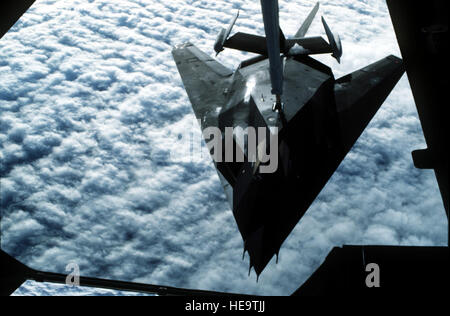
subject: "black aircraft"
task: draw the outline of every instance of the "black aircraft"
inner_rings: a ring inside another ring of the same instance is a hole
[[[217,55],[226,47],[258,54],[255,58],[243,61],[235,71],[229,69],[189,42],[175,47],[172,53],[196,116],[199,121],[206,141],[211,144],[217,136],[210,133],[212,127],[220,130],[222,148],[235,148],[230,155],[208,145],[244,243],[244,255],[247,250],[250,256],[250,270],[253,266],[258,276],[274,255],[278,255],[281,245],[307,210],[361,134],[403,74],[404,70],[402,60],[394,56],[390,56],[336,80],[330,68],[309,56],[315,54],[331,54],[339,62],[342,55],[342,48],[340,38],[332,32],[322,17],[322,21],[328,38],[328,42],[321,37],[304,37],[318,10],[318,3],[293,37],[286,39],[279,25],[279,9],[277,0],[261,0],[265,37],[238,32],[229,37],[238,15],[232,20],[228,29],[222,29],[214,45]],[[250,152],[249,136],[243,141],[235,134],[229,137],[228,128],[246,130],[258,130],[258,152],[276,151],[277,168],[271,172],[261,172],[261,167],[267,167],[271,162],[264,163]],[[276,141],[259,141],[267,137]]]
[[[196,114],[202,121],[202,126],[230,127],[241,124],[248,127],[257,126],[271,132],[278,126],[277,157],[283,158],[279,170],[272,174],[259,174],[257,166],[265,163],[254,161],[215,163],[257,273],[263,268],[301,217],[377,110],[403,72],[401,60],[391,56],[336,81],[329,68],[307,55],[331,52],[339,62],[342,52],[339,40],[323,21],[329,43],[318,37],[304,37],[318,9],[318,4],[292,39],[286,39],[278,27],[278,7],[276,1],[261,1],[267,38],[241,33],[229,37],[236,18],[227,30],[222,30],[214,47],[218,54],[224,47],[233,48],[260,54],[254,58],[243,62],[237,70],[232,72],[190,44],[178,47],[173,52]],[[413,152],[414,164],[420,168],[434,168],[448,218],[448,155],[445,150],[448,145],[448,108],[445,103],[448,80],[446,73],[448,44],[448,9],[446,0],[433,0],[425,3],[405,0],[387,0],[388,5],[414,95],[428,148]],[[445,295],[448,281],[449,252],[447,247],[379,246],[345,246],[333,249],[319,268],[293,295],[324,295],[342,296],[418,294]],[[40,282],[66,283],[67,275],[30,269],[0,249],[0,296],[9,295],[27,279]],[[225,295],[229,297],[233,294],[92,278],[80,277],[80,285],[167,295]],[[0,3],[3,18],[0,24],[0,39],[34,1],[33,0]],[[364,263],[375,262],[382,268],[381,288],[366,287],[367,270]]]

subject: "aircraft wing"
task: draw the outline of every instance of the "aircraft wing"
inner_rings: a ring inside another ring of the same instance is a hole
[[[288,39],[286,44],[289,49],[294,48],[295,44],[299,45],[302,50],[304,50],[297,53],[294,51],[290,52],[290,54],[295,55],[307,55],[333,53],[332,47],[320,36],[318,37],[311,37],[295,39]]]
[[[231,37],[225,41],[224,46],[225,47],[239,50],[258,54],[267,56],[267,43],[265,37],[239,32]]]
[[[402,60],[392,55],[383,59],[368,66],[336,80],[335,89],[335,97],[337,113],[341,132],[340,136],[345,152],[349,151],[392,90],[405,71]]]
[[[2,17],[0,20],[0,39],[6,33],[29,8],[36,0],[22,0],[20,1],[2,1],[0,5],[0,12],[2,13]]]
[[[196,116],[202,123],[202,128],[209,126],[218,126],[217,121],[216,109],[223,106],[226,99],[223,92],[227,87],[227,83],[224,79],[232,75],[232,71],[190,43],[187,43],[176,47],[171,51]]]
[[[172,54],[183,82],[197,119],[200,120],[202,130],[208,127],[219,127],[218,122],[218,115],[226,100],[226,92],[231,82],[227,79],[234,73],[232,71],[191,44],[187,43],[173,49]],[[227,172],[222,163],[215,163],[219,177],[228,201],[232,208],[233,195],[232,188],[227,180],[222,174]]]
[[[295,38],[285,40],[285,46],[282,48],[284,52],[294,55],[303,55],[324,54],[333,52],[332,47],[320,36],[318,37]],[[224,46],[225,47],[267,56],[268,55],[267,48],[267,42],[265,37],[239,32],[225,41]],[[288,51],[296,45],[299,45],[299,50]]]
[[[306,19],[296,33],[294,37],[297,38],[301,38],[305,36],[311,24],[319,9],[319,2],[317,2],[315,6],[310,13]]]

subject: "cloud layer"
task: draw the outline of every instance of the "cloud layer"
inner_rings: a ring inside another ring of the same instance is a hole
[[[72,287],[64,285],[59,285],[47,283],[40,283],[32,281],[26,281],[17,291],[13,293],[13,296],[146,296],[141,293],[119,291],[84,287]]]
[[[281,248],[279,264],[270,263],[256,284],[254,275],[248,278],[248,256],[242,262],[242,241],[210,157],[194,162],[174,162],[166,159],[176,145],[179,135],[190,129],[193,113],[170,53],[172,45],[190,41],[212,56],[215,35],[231,18],[237,9],[242,9],[234,30],[264,34],[258,1],[167,1],[133,0],[116,2],[79,0],[69,3],[51,0],[39,0],[0,42],[0,108],[1,248],[34,268],[63,273],[67,263],[74,261],[79,264],[83,275],[209,290],[274,295],[290,294],[317,268],[332,247],[344,244],[443,245],[446,241],[446,220],[433,172],[414,169],[409,152],[425,146],[408,82],[403,78],[313,205]],[[389,54],[400,55],[385,3],[381,1],[330,0],[322,2],[321,11],[331,28],[341,35],[345,53],[339,66],[329,55],[317,58],[333,67],[336,77],[358,69]],[[294,34],[315,1],[280,1],[281,25],[286,35]],[[228,67],[235,68],[248,54],[226,50],[217,58]],[[326,36],[317,17],[308,34]],[[28,283],[21,293],[32,292],[35,285]],[[49,285],[39,293],[51,293]],[[57,287],[56,294],[65,292]]]

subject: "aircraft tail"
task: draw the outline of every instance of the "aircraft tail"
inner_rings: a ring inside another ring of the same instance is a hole
[[[323,16],[322,18],[322,22],[329,41],[329,43],[333,51],[332,55],[340,64],[340,57],[341,59],[343,53],[341,41],[339,35],[332,32],[326,22]]]
[[[275,79],[276,87],[275,91],[282,92],[280,85],[282,76],[280,72],[282,68],[278,58],[279,53],[292,56],[304,55],[325,54],[332,53],[332,56],[339,62],[342,55],[342,47],[339,35],[332,33],[322,16],[322,21],[328,38],[329,44],[321,37],[305,37],[308,30],[319,9],[320,4],[318,1],[293,38],[286,38],[283,33],[279,25],[278,8],[278,2],[271,0],[261,0],[263,12],[263,17],[265,25],[266,37],[239,32],[230,37],[232,29],[239,15],[239,10],[227,29],[222,28],[218,36],[214,45],[214,49],[217,55],[226,48],[230,48],[242,51],[249,52],[269,57],[274,65],[273,70]],[[271,59],[269,55],[273,55]]]
[[[234,25],[236,21],[239,16],[239,10],[236,15],[230,23],[229,27],[226,29],[222,28],[218,36],[214,45],[214,49],[216,52],[216,57],[221,51],[225,50],[223,48],[225,43],[229,36]]]
[[[295,38],[303,38],[306,34],[319,9],[319,7],[320,3],[318,1],[317,3],[308,16],[296,33],[294,37]]]

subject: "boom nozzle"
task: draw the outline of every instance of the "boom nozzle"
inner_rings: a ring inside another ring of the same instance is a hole
[[[273,106],[272,111],[277,112],[281,112],[283,109],[283,104],[281,100],[281,96],[280,94],[276,94],[276,100]]]

